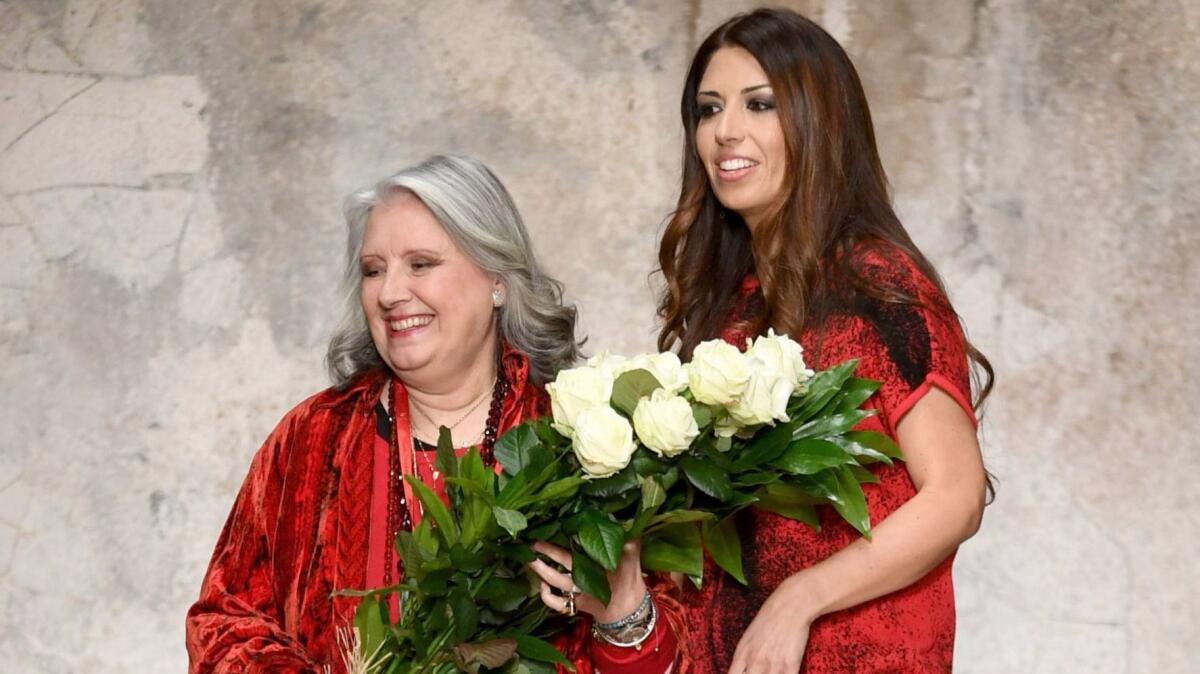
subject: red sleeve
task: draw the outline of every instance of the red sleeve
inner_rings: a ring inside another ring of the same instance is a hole
[[[279,507],[282,486],[279,477],[279,455],[289,436],[288,428],[294,424],[294,414],[284,419],[256,455],[221,534],[202,585],[199,599],[189,610],[186,623],[186,640],[190,673],[313,674],[320,671],[319,664],[309,656],[297,639],[282,628],[273,575],[271,538]]]
[[[857,375],[879,380],[882,385],[872,401],[880,410],[886,427],[892,433],[906,413],[934,386],[951,396],[961,407],[974,424],[978,422],[970,398],[971,386],[965,339],[957,316],[944,294],[916,265],[908,256],[897,250],[888,255],[872,252],[864,256],[858,269],[884,287],[899,290],[916,300],[918,305],[862,299],[859,304],[860,313],[854,320],[863,332],[846,341],[844,356],[861,358]],[[834,357],[830,363],[843,359]]]

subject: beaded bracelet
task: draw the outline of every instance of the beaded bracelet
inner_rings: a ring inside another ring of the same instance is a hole
[[[605,630],[599,628],[598,624],[593,624],[592,630],[593,636],[615,646],[625,648],[636,648],[640,650],[642,643],[646,641],[655,630],[658,615],[656,605],[650,600],[648,605],[648,612],[645,622],[634,623],[623,626],[617,634],[612,634]],[[635,614],[641,612],[640,608]]]
[[[638,607],[631,613],[625,617],[616,621],[607,623],[596,622],[595,625],[598,629],[611,632],[644,619],[645,613],[648,609],[651,603],[651,595],[648,589],[644,595]]]

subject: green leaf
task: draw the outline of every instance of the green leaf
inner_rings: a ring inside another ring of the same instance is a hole
[[[417,543],[412,532],[402,530],[397,533],[395,541],[395,548],[402,564],[406,576],[418,577],[420,574],[420,563],[421,557]]]
[[[839,499],[832,504],[842,517],[867,538],[871,539],[869,514],[863,490],[851,471],[843,467],[834,470],[837,480]]]
[[[504,674],[557,674],[557,669],[555,665],[533,659],[524,659],[519,663],[518,667],[525,667],[527,671],[523,672],[520,670]],[[567,671],[574,671],[573,666]]]
[[[578,534],[578,540],[586,553],[608,571],[615,570],[620,560],[622,549],[625,542],[625,531],[620,525],[612,521],[606,516],[595,510],[585,511],[583,521]]]
[[[713,416],[712,410],[706,405],[699,403],[692,403],[691,405],[693,416],[696,421],[698,428],[702,431],[712,424]]]
[[[656,454],[643,447],[639,447],[631,458],[630,465],[638,476],[645,476],[661,474],[667,468],[668,464]]]
[[[576,493],[581,485],[587,483],[586,479],[578,475],[573,475],[548,483],[541,491],[525,500],[529,503],[542,503],[555,500],[571,498]]]
[[[424,519],[416,527],[413,533],[416,548],[420,558],[427,562],[435,559],[440,548],[439,539],[434,533],[429,519]]]
[[[873,463],[884,463],[890,465],[893,463],[892,459],[886,455],[874,449],[853,441],[848,440],[845,436],[836,435],[824,438],[837,445],[849,454],[855,457],[856,461],[861,465],[865,465]]]
[[[435,462],[435,467],[444,475],[450,477],[457,476],[458,472],[458,459],[455,453],[453,442],[450,429],[444,426],[440,426]]]
[[[783,454],[792,440],[793,425],[788,423],[778,425],[758,434],[738,452],[737,456],[733,458],[733,469],[739,472],[752,469],[773,461]]]
[[[521,508],[530,503],[529,496],[548,482],[558,471],[559,466],[548,459],[543,463],[540,458],[534,458],[532,462],[510,480],[497,496],[496,504],[508,508]],[[549,455],[549,451],[539,446],[530,451],[531,458],[541,455]]]
[[[530,462],[530,452],[536,447],[541,447],[541,441],[529,423],[523,423],[507,431],[496,443],[494,447],[494,455],[497,461],[502,465],[504,472],[513,475],[523,470]]]
[[[585,494],[602,499],[606,499],[625,492],[638,486],[637,475],[632,465],[627,467],[611,477],[588,481],[582,488]]]
[[[797,441],[788,446],[786,452],[772,464],[790,474],[805,475],[811,475],[826,469],[851,463],[856,463],[856,459],[836,444],[827,440],[816,438],[810,438]]]
[[[505,612],[515,610],[530,594],[531,590],[530,583],[523,575],[512,579],[495,577],[491,578],[481,587],[476,596],[479,601],[483,601],[497,611]]]
[[[849,471],[858,483],[863,484],[878,484],[880,481],[878,477],[868,469],[858,464],[850,464],[843,467]]]
[[[703,572],[703,547],[698,527],[692,523],[678,523],[644,535],[641,556],[642,565],[645,570],[668,572],[681,572],[691,576],[701,576]]]
[[[360,644],[360,652],[367,653],[375,653],[380,646],[387,638],[387,630],[386,626],[389,622],[387,612],[387,601],[382,599],[364,598],[360,602],[356,610],[353,622],[359,632]]]
[[[405,478],[412,487],[414,492],[424,507],[425,513],[433,518],[446,544],[451,545],[458,541],[459,535],[458,527],[446,506],[438,495],[427,485],[416,476],[410,475]]]
[[[623,373],[614,381],[611,402],[613,407],[622,412],[628,417],[632,416],[637,405],[642,397],[650,396],[653,391],[662,386],[650,372],[643,369],[637,369]]]
[[[743,569],[741,544],[733,515],[729,516],[715,523],[709,522],[704,525],[702,532],[704,546],[717,564],[744,585],[747,584]]]
[[[758,486],[771,483],[778,480],[783,476],[777,471],[753,471],[737,475],[733,478],[736,486]]]
[[[802,486],[810,493],[827,500],[844,519],[866,537],[870,538],[869,531],[870,523],[864,495],[860,486],[849,471],[840,467],[829,469],[808,477],[797,478],[796,483]]]
[[[570,671],[574,671],[574,667],[557,648],[542,639],[526,634],[519,634],[514,636],[518,642],[517,651],[522,657],[544,662],[548,662],[562,665]]]
[[[566,437],[556,431],[553,427],[553,422],[552,417],[546,416],[533,421],[531,425],[542,444],[548,447],[556,447],[565,444],[570,441]]]
[[[560,520],[554,519],[532,528],[528,529],[525,533],[526,539],[535,541],[546,540],[558,532],[562,525]]]
[[[863,420],[875,414],[876,410],[857,410],[843,414],[817,417],[796,428],[793,434],[793,439],[798,440],[846,433]]]
[[[495,473],[493,469],[484,465],[480,452],[477,447],[471,447],[459,460],[459,471],[456,477],[466,479],[479,486],[481,490],[494,494],[493,490],[495,478]]]
[[[874,450],[892,459],[903,460],[903,453],[893,440],[885,434],[872,431],[849,431],[843,435],[846,440]]]
[[[572,565],[571,576],[576,585],[584,592],[591,595],[606,605],[611,599],[611,592],[606,573],[603,568],[586,553],[582,551],[573,551],[572,556]]]
[[[857,378],[851,377],[842,385],[836,409],[830,410],[835,414],[846,414],[857,409],[879,389],[881,383],[872,379]]]
[[[449,557],[452,567],[458,570],[469,573],[473,573],[481,570],[484,566],[485,554],[481,552],[473,553],[464,548],[462,544],[456,544],[449,549]]]
[[[785,483],[778,483],[758,491],[759,501],[753,505],[758,508],[775,513],[788,518],[802,522],[819,531],[820,527],[820,520],[814,504],[815,499],[799,488]],[[798,491],[798,498],[792,498],[787,492],[790,488]],[[771,487],[781,487],[785,488],[772,491]]]
[[[657,509],[643,509],[638,511],[633,520],[622,525],[627,531],[626,540],[632,540],[641,536],[643,532],[656,515]]]
[[[730,498],[733,490],[729,475],[714,463],[690,455],[684,457],[679,464],[688,480],[698,489],[712,497],[724,502]]]
[[[825,495],[825,490],[821,488],[814,488],[813,482],[807,478],[800,478],[794,482],[790,481],[783,481],[770,484],[759,490],[760,500],[781,501],[811,505],[818,505],[832,502]]]
[[[441,596],[447,594],[449,580],[454,572],[448,568],[434,570],[429,573],[420,581],[418,585],[422,591],[430,595]]]
[[[656,526],[661,525],[669,525],[681,523],[696,522],[704,521],[714,519],[715,515],[711,512],[695,510],[674,510],[656,516],[652,521],[652,525]]]
[[[857,365],[858,361],[853,359],[839,364],[831,368],[816,373],[807,383],[807,388],[803,396],[793,399],[793,404],[789,404],[789,417],[795,422],[803,422],[822,410],[831,399],[840,392],[843,383],[850,377]]]
[[[479,498],[490,505],[495,503],[495,494],[475,481],[464,476],[462,477],[447,477],[445,480],[446,484],[460,488],[466,493]]]
[[[507,559],[511,560],[521,565],[527,564],[533,561],[537,558],[536,554],[531,548],[524,544],[518,543],[506,543],[499,546],[500,554]]]
[[[453,614],[454,635],[456,642],[462,642],[471,638],[478,627],[479,621],[479,613],[474,601],[467,590],[461,587],[456,587],[449,595],[449,605]]]
[[[656,509],[666,501],[666,493],[662,485],[655,477],[642,478],[641,501],[640,510],[647,511]]]
[[[492,512],[496,519],[497,523],[507,531],[514,538],[529,525],[526,518],[521,512],[500,507],[501,506],[493,506]]]

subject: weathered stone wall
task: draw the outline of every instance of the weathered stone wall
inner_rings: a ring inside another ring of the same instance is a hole
[[[708,29],[748,2],[533,2],[0,0],[0,475],[0,659],[7,671],[82,672],[182,671],[183,617],[254,448],[288,406],[325,384],[320,356],[337,311],[342,194],[436,151],[470,152],[488,161],[512,190],[548,267],[580,306],[591,350],[643,351],[654,344],[651,280],[656,236],[672,204],[679,155],[678,94],[690,52]],[[956,567],[960,621],[956,668],[963,672],[1189,672],[1184,644],[1200,636],[1200,582],[1190,570],[1200,556],[1200,448],[1187,401],[1200,398],[1200,273],[1200,3],[1131,1],[815,0],[789,3],[825,24],[852,52],[866,84],[901,213],[917,241],[939,266],[974,338],[1000,374],[984,428],[986,457],[1000,484],[981,533],[961,549]]]

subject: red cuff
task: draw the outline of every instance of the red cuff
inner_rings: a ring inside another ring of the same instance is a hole
[[[959,404],[973,424],[978,428],[978,420],[968,395],[962,391],[946,377],[938,373],[930,373],[922,383],[905,397],[903,401],[889,413],[891,428],[894,432],[900,421],[912,408],[931,388],[935,386],[945,392]]]
[[[589,652],[598,674],[664,674],[676,659],[678,648],[678,639],[670,625],[661,615],[650,636],[639,647],[619,647],[594,637],[590,639]]]

